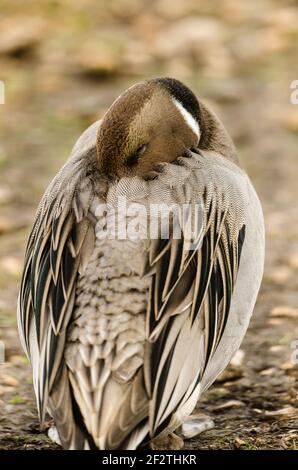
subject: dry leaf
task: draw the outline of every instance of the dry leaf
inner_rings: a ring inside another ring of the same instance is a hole
[[[237,400],[230,400],[222,404],[217,406],[213,408],[214,411],[218,411],[233,408],[238,408],[246,405],[245,404],[245,403],[241,401]]]
[[[270,311],[270,315],[273,317],[279,317],[294,318],[298,318],[298,309],[293,308],[288,306],[277,306]]]
[[[1,384],[11,386],[13,387],[17,387],[19,384],[18,380],[11,376],[4,374],[6,375],[2,375],[0,381],[1,379]]]

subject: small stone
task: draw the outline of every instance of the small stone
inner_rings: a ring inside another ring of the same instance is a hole
[[[230,363],[231,366],[237,367],[241,367],[245,356],[245,354],[243,350],[239,349],[234,355]]]
[[[189,439],[200,434],[205,431],[214,428],[214,421],[207,415],[202,414],[198,414],[196,415],[192,415],[188,417],[187,421],[184,422],[181,428],[181,432],[183,437],[187,439]]]
[[[5,404],[3,408],[4,408],[7,413],[10,413],[15,411],[15,406],[11,404]]]
[[[48,430],[48,436],[51,440],[53,442],[56,444],[61,445],[61,443],[59,435],[56,427],[55,426],[51,426]]]

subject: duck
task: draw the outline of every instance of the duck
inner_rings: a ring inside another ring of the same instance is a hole
[[[229,363],[241,344],[253,313],[263,274],[265,243],[263,214],[260,201],[248,176],[240,164],[234,144],[220,119],[184,84],[175,78],[159,77],[135,84],[118,97],[100,120],[91,125],[79,138],[65,164],[52,181],[41,200],[26,247],[24,268],[18,301],[18,324],[20,340],[32,366],[33,382],[40,422],[44,422],[47,412],[52,417],[62,446],[66,449],[134,449],[148,445],[152,448],[182,448],[181,429],[191,422],[198,401]],[[145,223],[152,217],[154,229],[158,221],[149,210],[159,204],[168,207],[190,207],[188,214],[200,214],[198,228],[187,234],[185,227],[180,224],[180,236],[174,233],[177,225],[170,216],[167,229],[151,236]],[[138,226],[143,226],[142,237],[111,229],[117,217],[117,227],[128,217],[133,222],[131,207],[139,210]],[[119,207],[119,200],[128,205]]]

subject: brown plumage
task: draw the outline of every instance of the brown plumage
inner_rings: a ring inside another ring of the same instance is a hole
[[[175,161],[179,157],[185,154],[189,149],[196,148],[223,152],[227,157],[236,160],[236,153],[231,140],[219,120],[204,104],[199,102],[190,90],[181,89],[179,82],[172,79],[155,79],[135,85],[120,96],[106,113],[97,135],[97,149],[100,167],[101,171],[106,175],[115,176],[131,176],[152,177],[156,176],[155,170],[159,163]],[[176,88],[179,97],[181,93],[187,94],[185,98],[190,102],[190,114],[198,123],[200,135],[198,136],[188,124],[175,103],[176,99],[173,93]]]

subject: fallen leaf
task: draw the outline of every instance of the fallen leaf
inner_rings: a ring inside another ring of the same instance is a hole
[[[237,400],[230,400],[226,402],[213,408],[214,411],[218,411],[228,409],[235,408],[239,408],[246,405],[245,404],[245,403],[241,401]]]
[[[0,385],[0,396],[2,396],[7,393],[10,393],[15,391],[14,387],[8,386]]]
[[[286,417],[294,416],[298,415],[298,409],[295,408],[291,406],[290,406],[279,409],[280,410],[268,411],[268,410],[264,412],[264,416],[268,417],[266,418],[278,419],[282,419]]]
[[[234,441],[235,447],[238,449],[246,444],[247,443],[243,440],[237,437],[236,437]]]
[[[277,352],[277,353],[281,352],[285,350],[285,346],[281,345],[276,345],[272,346],[269,348],[270,352],[275,352],[273,353]]]
[[[284,363],[279,367],[283,370],[290,370],[295,368],[297,366],[294,363],[290,362],[286,362]]]
[[[278,307],[274,307],[270,312],[270,315],[273,317],[279,317],[294,318],[298,318],[298,309],[292,307],[286,306],[276,306]]]
[[[5,272],[6,274],[17,277],[20,275],[22,270],[23,264],[21,260],[15,257],[11,256],[4,256],[0,261],[1,270]]]
[[[276,326],[279,326],[283,324],[283,320],[279,318],[271,318],[267,321],[268,325]]]
[[[287,281],[291,278],[293,274],[291,268],[287,266],[280,266],[267,274],[267,278],[274,283],[278,285],[283,285],[287,283]]]
[[[289,113],[282,117],[282,122],[285,127],[289,130],[295,133],[298,133],[298,110],[294,109]]]
[[[35,48],[44,36],[44,22],[41,18],[21,17],[11,17],[9,18],[5,18],[1,23],[0,55],[16,56],[29,51]]]
[[[296,253],[292,254],[289,258],[288,261],[291,267],[297,270],[298,270],[298,253]]]
[[[0,381],[1,379],[1,384],[6,385],[13,387],[17,387],[19,384],[18,380],[11,376],[7,375],[2,375]]]
[[[207,396],[210,401],[215,399],[224,397],[230,393],[226,388],[222,387],[216,387],[212,388],[206,392]]]
[[[222,372],[219,376],[216,381],[218,383],[224,383],[230,381],[234,381],[242,377],[244,372],[243,371],[241,368],[237,367],[228,367],[227,369]]]

